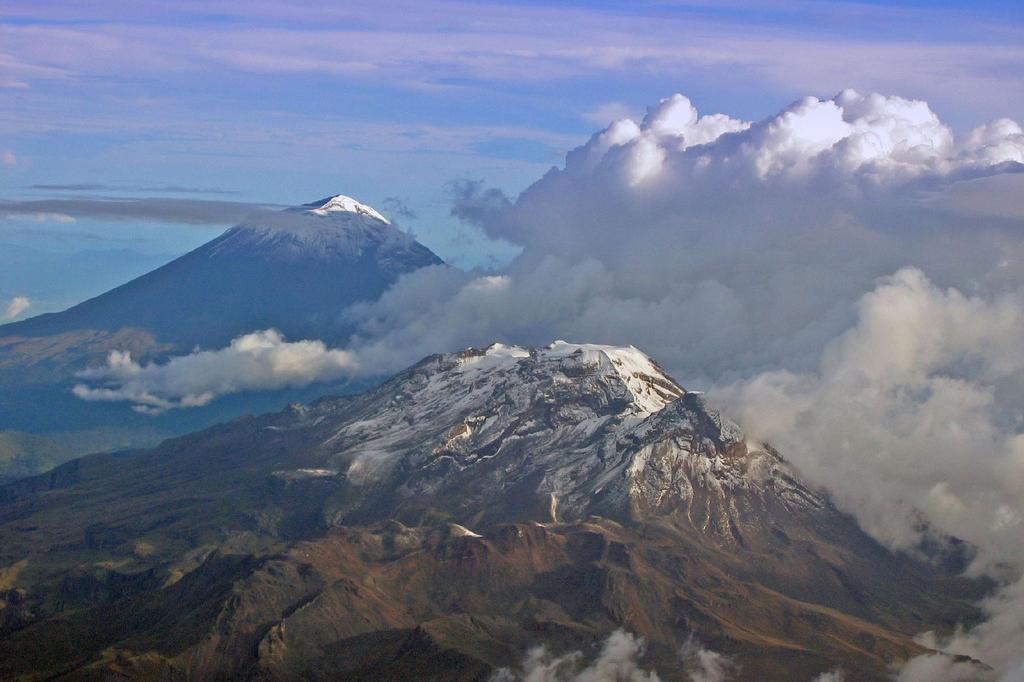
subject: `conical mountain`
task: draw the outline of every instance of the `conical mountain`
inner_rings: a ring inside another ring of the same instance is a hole
[[[239,334],[272,326],[292,338],[343,338],[350,329],[340,319],[340,311],[357,302],[375,299],[403,273],[442,262],[434,253],[394,226],[377,211],[347,196],[340,195],[280,212],[261,212],[202,246],[149,273],[65,311],[0,326],[0,337],[30,337],[49,336],[86,329],[112,333],[128,328],[150,333],[158,342],[189,351],[193,346],[220,347]]]

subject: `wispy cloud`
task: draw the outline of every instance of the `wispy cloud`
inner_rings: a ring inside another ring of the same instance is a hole
[[[205,22],[188,7],[162,6],[151,12],[120,13],[101,6],[89,24],[74,23],[72,14],[53,16],[51,12],[23,7],[25,19],[2,29],[12,79],[57,78],[70,74],[121,78],[158,69],[199,73],[213,63],[224,69],[263,74],[319,74],[346,79],[367,79],[412,85],[430,83],[441,86],[463,80],[524,83],[616,72],[678,72],[685,69],[747,70],[749,77],[766,77],[785,87],[812,91],[833,90],[846,85],[902,91],[924,96],[946,95],[941,84],[956,77],[959,91],[994,93],[996,83],[1020,84],[1013,67],[1021,64],[1020,32],[998,27],[998,17],[932,8],[877,8],[855,3],[792,3],[772,9],[738,2],[730,13],[715,13],[698,3],[630,4],[629,13],[608,8],[532,6],[433,0],[423,3],[389,2],[372,9],[353,6],[319,10],[314,20],[300,3],[285,3],[273,9],[264,4],[216,3],[222,13],[235,21]],[[883,17],[892,30],[882,36],[865,34],[864,27]],[[63,45],[59,55],[43,48],[56,39]],[[899,27],[913,27],[916,40],[907,41]],[[775,29],[768,36],[762,29],[767,22]]]
[[[96,192],[100,191],[109,192],[146,192],[180,194],[198,194],[227,195],[238,194],[238,190],[230,190],[211,187],[194,187],[174,185],[156,186],[140,186],[91,183],[68,183],[66,184],[37,184],[27,185],[24,189],[63,192]]]
[[[64,222],[70,222],[77,218],[89,218],[119,221],[133,220],[206,225],[233,224],[257,212],[268,209],[267,205],[224,201],[188,199],[176,199],[161,197],[139,198],[97,198],[84,197],[29,200],[0,200],[0,218]]]

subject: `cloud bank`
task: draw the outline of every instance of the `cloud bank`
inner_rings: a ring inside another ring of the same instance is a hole
[[[863,527],[892,546],[911,547],[917,542],[921,515],[944,531],[979,543],[990,550],[988,560],[1024,562],[1024,520],[1018,503],[1024,493],[1024,435],[1020,434],[1024,393],[1024,292],[1006,293],[995,297],[967,296],[955,289],[940,289],[919,270],[906,267],[860,298],[856,324],[825,347],[817,371],[802,373],[780,370],[765,372],[718,391],[718,397],[729,404],[752,437],[771,442],[797,462],[806,475],[829,488],[843,507],[856,510]],[[843,483],[858,480],[857,490]]]
[[[87,401],[129,401],[138,412],[158,413],[170,409],[205,405],[219,396],[244,390],[267,390],[304,387],[314,382],[340,378],[354,371],[358,365],[351,352],[328,348],[320,341],[287,342],[277,330],[265,330],[238,337],[226,348],[213,351],[196,351],[188,355],[175,357],[163,364],[152,363],[144,365],[135,362],[127,352],[111,351],[106,365],[81,372],[79,376],[94,385],[78,384],[72,389],[75,395]]]
[[[368,319],[359,343],[389,368],[401,367],[424,353],[503,338],[540,344],[555,338],[584,338],[640,345],[691,384],[706,384],[780,365],[810,369],[823,346],[855,322],[857,300],[879,279],[909,265],[919,267],[942,286],[956,286],[965,291],[1002,291],[1024,280],[1021,232],[1024,213],[1009,202],[997,217],[974,211],[978,199],[950,198],[951,191],[970,182],[976,196],[987,182],[1012,180],[1012,194],[1024,188],[1024,134],[1008,120],[985,125],[957,139],[924,102],[845,92],[830,100],[804,99],[765,121],[750,123],[720,114],[703,116],[680,94],[651,107],[643,121],[619,120],[567,155],[564,169],[553,169],[513,202],[496,191],[468,182],[457,186],[455,212],[496,238],[521,246],[523,253],[500,277],[419,273],[407,277],[376,305],[359,312]]]

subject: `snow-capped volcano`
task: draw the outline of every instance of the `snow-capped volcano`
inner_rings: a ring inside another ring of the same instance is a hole
[[[706,640],[738,662],[739,682],[772,679],[810,680],[840,664],[857,680],[889,680],[893,662],[926,651],[910,638],[924,627],[951,626],[966,584],[878,545],[797,476],[771,448],[747,441],[739,427],[682,387],[638,348],[557,342],[541,348],[501,345],[431,356],[360,396],[330,397],[261,417],[246,417],[127,456],[99,455],[69,463],[51,473],[0,489],[0,566],[25,561],[39,577],[27,594],[0,605],[0,621],[32,624],[0,639],[0,678],[31,677],[25,672],[105,669],[109,664],[127,678],[252,679],[410,679],[428,670],[448,679],[485,679],[541,641],[561,641],[576,647],[623,627],[644,637],[665,680],[683,679],[678,652],[685,642]],[[22,665],[17,655],[41,641],[82,653],[71,665],[41,655]],[[127,566],[130,574],[85,583],[81,566]],[[105,628],[137,611],[137,632]],[[127,600],[109,598],[114,588],[131,591]],[[77,606],[73,619],[50,605]],[[167,633],[187,633],[172,650]]]
[[[594,344],[578,344],[557,340],[548,346],[538,349],[494,343],[479,353],[470,349],[460,356],[458,372],[462,374],[507,371],[516,367],[522,359],[530,359],[545,367],[547,371],[568,377],[585,368],[603,381],[620,381],[631,396],[628,409],[639,415],[646,415],[656,412],[684,393],[683,389],[643,352],[632,346],[622,347]]]
[[[424,248],[409,235],[396,227],[376,210],[345,195],[337,195],[310,204],[294,207],[278,213],[257,215],[230,230],[217,241],[216,251],[227,256],[235,251],[260,250],[268,256],[286,259],[300,258],[334,259],[339,258],[354,260],[372,251],[379,265],[386,270],[402,269],[412,262],[420,262]]]
[[[365,216],[390,224],[389,220],[373,208],[346,195],[339,194],[291,210],[299,210],[323,216],[330,214],[343,213],[351,213]]]
[[[500,345],[430,357],[355,400],[325,400],[302,412],[293,428],[304,430],[318,442],[301,461],[301,468],[334,471],[351,487],[335,514],[370,514],[422,505],[428,500],[460,520],[577,519],[592,513],[615,515],[682,509],[693,520],[729,539],[777,513],[787,515],[826,505],[820,496],[798,483],[783,461],[766,447],[748,444],[740,428],[707,406],[699,394],[689,393],[638,348],[556,342],[541,348]],[[506,492],[518,490],[513,500]]]
[[[352,331],[339,322],[342,311],[353,303],[375,299],[403,273],[442,262],[439,258],[372,208],[348,196],[338,195],[281,211],[257,213],[210,242],[148,274],[61,313],[42,316],[0,328],[0,335],[41,336],[83,329],[114,331],[126,327],[151,332],[159,342],[169,342],[183,349],[223,345],[239,334],[273,326],[290,338],[342,339]]]

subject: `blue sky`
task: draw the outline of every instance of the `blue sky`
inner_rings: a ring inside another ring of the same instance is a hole
[[[414,214],[402,223],[442,256],[461,265],[485,264],[509,254],[450,218],[448,184],[455,179],[482,179],[515,195],[614,117],[642,115],[646,106],[677,91],[687,93],[700,109],[757,121],[804,94],[829,96],[846,87],[926,99],[945,121],[962,130],[1003,115],[1020,120],[1024,104],[1024,10],[1018,2],[756,2],[458,2],[450,0],[321,3],[250,1],[32,2],[13,0],[0,5],[0,201],[65,197],[144,197],[295,204],[343,191],[377,206],[405,204]],[[0,242],[44,250],[129,249],[152,254],[177,254],[216,235],[226,224],[190,224],[141,217],[116,220],[82,214],[71,220],[44,215],[0,219]]]

